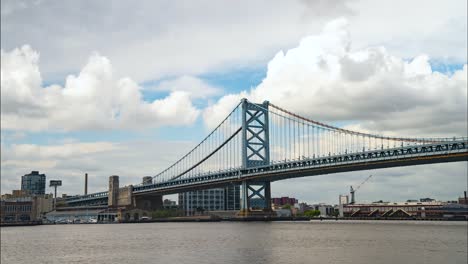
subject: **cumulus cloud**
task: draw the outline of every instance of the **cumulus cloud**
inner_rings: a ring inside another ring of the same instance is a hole
[[[165,91],[181,91],[189,93],[192,98],[196,98],[205,99],[217,95],[221,95],[222,89],[218,87],[213,86],[202,80],[198,78],[191,76],[182,76],[175,79],[167,80],[161,82],[155,87],[151,88],[152,90]]]
[[[467,65],[451,75],[432,71],[427,55],[418,55],[409,61],[392,55],[383,47],[371,47],[353,50],[347,20],[342,18],[329,22],[320,34],[304,37],[296,48],[278,52],[268,64],[267,76],[256,88],[241,93],[227,95],[204,111],[205,122],[209,127],[217,123],[221,117],[225,116],[242,97],[247,97],[250,101],[259,102],[266,100],[292,111],[317,120],[332,122],[347,122],[352,121],[366,130],[385,134],[402,133],[406,135],[431,136],[437,135],[442,136],[465,135],[467,126]]]
[[[434,0],[400,0],[384,1],[362,0],[358,1],[322,0],[271,1],[267,0],[249,1],[245,0],[216,2],[208,1],[197,2],[185,1],[139,1],[137,6],[131,1],[115,1],[109,9],[109,2],[93,1],[38,1],[2,0],[1,47],[7,50],[28,43],[41,52],[41,72],[46,80],[61,78],[64,73],[76,71],[92,51],[98,50],[111,59],[117,74],[129,75],[138,82],[186,74],[197,75],[214,71],[227,71],[245,66],[263,66],[275,51],[295,44],[300,37],[318,32],[325,22],[338,16],[347,16],[352,22],[356,47],[365,47],[371,44],[385,45],[393,54],[406,58],[423,51],[438,60],[466,62],[466,4],[465,0],[442,1]]]
[[[38,65],[39,54],[27,45],[9,52],[1,50],[1,111],[2,129],[31,131],[52,130],[89,130],[123,128],[128,129],[134,129],[151,126],[174,125],[182,125],[194,123],[200,111],[192,105],[189,93],[175,90],[165,98],[148,102],[143,99],[140,86],[129,78],[115,79],[110,61],[105,57],[95,54],[91,56],[78,75],[69,75],[66,79],[63,87],[59,85],[51,85],[43,88],[42,80]]]

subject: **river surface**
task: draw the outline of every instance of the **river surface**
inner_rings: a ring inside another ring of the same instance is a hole
[[[213,263],[404,263],[445,263],[467,263],[467,222],[423,222],[409,221],[405,222],[385,221],[316,221],[312,222],[225,222],[203,223],[158,223],[124,224],[64,225],[52,225],[21,227],[1,227],[1,264],[32,263]]]

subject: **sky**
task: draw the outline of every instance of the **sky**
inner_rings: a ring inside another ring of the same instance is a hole
[[[47,175],[47,180],[59,179],[64,182],[58,193],[81,194],[84,188],[84,173],[89,173],[89,192],[106,191],[109,175],[119,175],[121,185],[140,183],[142,176],[155,175],[169,166],[201,141],[233,108],[244,97],[254,102],[269,101],[286,109],[316,120],[376,134],[425,137],[467,136],[467,1],[374,1],[368,0],[222,1],[95,1],[1,0],[1,194],[20,188],[20,177],[35,169]],[[395,201],[431,197],[441,200],[456,200],[467,188],[468,162],[458,162],[306,177],[272,183],[272,196],[289,196],[311,203],[337,203],[339,194],[348,193],[350,185],[357,185],[369,175],[374,175],[356,194],[358,201],[388,200]]]

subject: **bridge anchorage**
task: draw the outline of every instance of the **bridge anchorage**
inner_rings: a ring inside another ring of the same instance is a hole
[[[68,206],[91,205],[106,205],[112,207],[148,208],[157,209],[161,204],[161,196],[196,190],[224,187],[233,184],[242,185],[240,216],[261,215],[271,215],[271,182],[285,179],[353,171],[437,163],[468,161],[468,137],[423,138],[391,137],[354,131],[337,127],[310,119],[291,112],[266,101],[261,104],[256,104],[243,99],[221,123],[204,139],[190,151],[166,169],[152,177],[145,177],[143,183],[119,188],[117,182],[109,185],[109,191],[67,198]],[[262,202],[262,210],[252,210],[253,200]]]

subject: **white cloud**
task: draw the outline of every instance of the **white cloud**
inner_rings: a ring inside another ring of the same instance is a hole
[[[234,102],[245,96],[253,102],[262,102],[266,100],[299,114],[323,121],[353,121],[365,129],[379,133],[424,136],[443,136],[466,135],[467,105],[467,66],[451,75],[431,71],[427,55],[416,56],[411,62],[392,55],[383,47],[372,47],[355,50],[351,50],[351,40],[346,19],[338,19],[328,24],[321,34],[303,38],[298,46],[285,52],[281,51],[268,63],[267,75],[261,84],[249,91],[224,97],[215,104],[206,109],[204,114],[206,125],[211,126],[216,123],[232,109]]]
[[[2,129],[34,131],[49,130],[88,130],[121,128],[130,129],[137,129],[145,127],[168,125],[182,125],[194,123],[200,111],[192,105],[189,93],[181,91],[173,91],[165,98],[148,102],[143,100],[140,87],[132,80],[128,78],[115,79],[110,61],[106,58],[97,54],[91,56],[86,64],[77,76],[71,74],[66,78],[64,86],[54,85],[42,88],[42,80],[38,65],[39,55],[27,45],[9,52],[1,50],[1,109]]]
[[[103,141],[91,142],[80,142],[76,141],[72,143],[40,145],[36,144],[23,144],[1,145],[2,160],[1,173],[2,194],[20,188],[20,177],[32,170],[38,170],[47,175],[47,180],[54,179],[63,179],[63,186],[59,189],[60,193],[78,194],[83,192],[83,179],[84,173],[89,173],[90,179],[89,192],[106,191],[109,175],[119,175],[121,185],[138,184],[144,176],[149,175],[154,176],[185,153],[193,146],[193,142],[156,142],[142,141],[120,142],[121,143]]]
[[[2,15],[1,31],[2,35],[1,45],[3,49],[12,49],[27,43],[39,50],[43,56],[41,68],[46,80],[61,78],[66,73],[76,71],[90,52],[97,50],[108,57],[113,62],[117,76],[123,75],[130,76],[138,82],[182,75],[194,75],[215,71],[227,71],[239,67],[263,65],[274,51],[293,45],[302,36],[318,33],[325,22],[338,16],[345,16],[351,21],[355,43],[358,48],[384,44],[390,52],[400,57],[407,58],[421,52],[439,60],[466,62],[466,0],[450,1],[404,0],[382,1],[362,0],[356,1],[245,1],[196,2],[139,1],[137,6],[131,1],[112,2],[112,9],[106,2],[44,1],[36,5],[18,4],[14,1],[2,1],[2,10],[10,10],[8,15]]]
[[[357,11],[358,15],[350,18],[351,26],[355,47],[361,48],[373,45],[384,45],[391,53],[404,58],[412,58],[414,54],[425,53],[435,59],[449,62],[466,63],[467,59],[466,48],[468,44],[467,39],[467,1],[462,0],[448,1],[431,1],[419,0],[407,1],[403,0],[385,1],[360,0],[352,2],[352,9]]]
[[[166,91],[170,91],[174,92],[177,91],[181,91],[186,92],[190,94],[191,98],[197,98],[206,99],[213,96],[222,94],[221,88],[213,86],[198,78],[191,76],[182,76],[175,79],[167,80],[160,82],[156,87],[150,88],[153,90]]]

